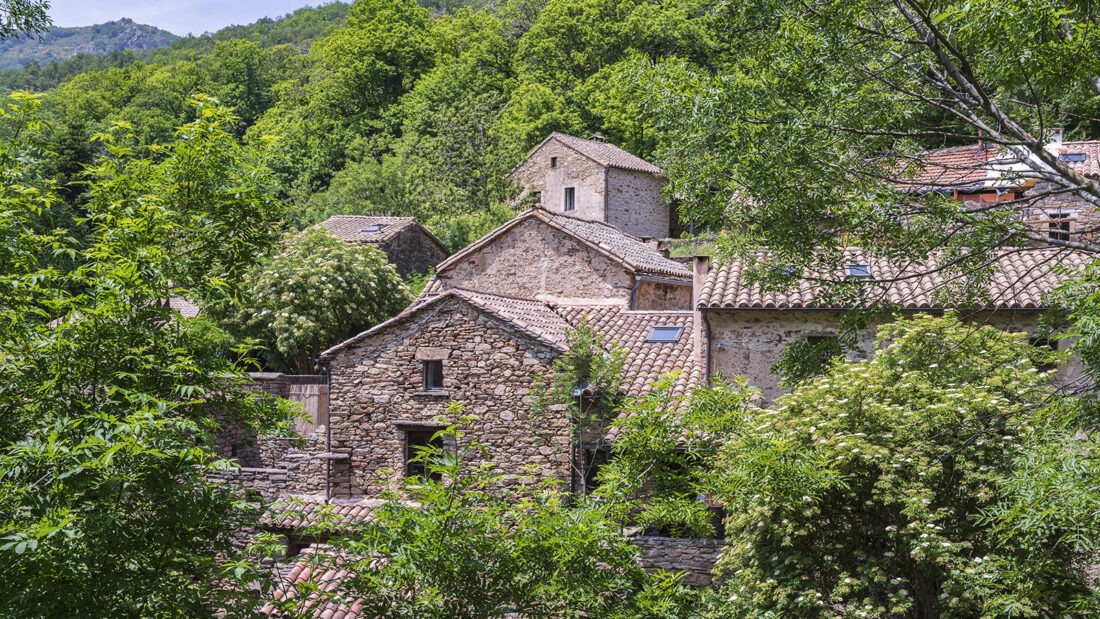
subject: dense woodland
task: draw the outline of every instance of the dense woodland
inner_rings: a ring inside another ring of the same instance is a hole
[[[7,572],[0,586],[0,615],[18,617],[252,617],[278,586],[276,538],[242,551],[233,533],[257,526],[261,507],[206,477],[234,466],[215,449],[215,436],[226,419],[262,435],[286,432],[292,412],[247,387],[261,344],[269,367],[307,366],[317,349],[395,313],[415,291],[371,248],[353,248],[306,227],[333,214],[415,215],[455,250],[516,213],[504,175],[550,131],[602,136],[664,167],[684,217],[715,234],[723,257],[768,247],[772,256],[751,276],[768,285],[788,283],[817,262],[833,263],[846,243],[898,258],[936,254],[980,281],[991,252],[1035,240],[1013,211],[970,207],[946,196],[898,194],[899,161],[919,160],[922,149],[982,140],[1046,157],[1052,189],[1100,205],[1100,188],[1042,152],[1050,127],[1065,126],[1070,139],[1097,138],[1100,24],[1090,3],[1067,0],[885,0],[816,3],[673,0],[521,0],[423,5],[409,0],[356,0],[181,40],[147,55],[83,56],[0,75],[11,95],[0,109],[0,550]],[[1094,615],[1100,606],[1094,566],[1100,565],[1100,413],[1093,381],[1056,390],[1023,336],[974,325],[949,314],[911,317],[880,328],[879,354],[867,362],[831,358],[791,375],[791,392],[763,409],[753,388],[732,376],[681,401],[662,389],[633,402],[609,397],[602,413],[622,430],[594,501],[542,486],[517,488],[444,452],[422,454],[443,481],[416,480],[416,507],[390,496],[371,523],[332,541],[355,574],[346,587],[379,616],[408,617],[1045,617]],[[638,568],[623,532],[651,527],[689,536],[718,534],[700,495],[726,507],[725,551],[713,589],[694,590]],[[1049,328],[1100,377],[1100,261],[1054,293]],[[556,366],[546,397],[581,384],[615,385],[613,349],[580,330]],[[0,0],[0,37],[43,31],[49,25],[40,0]],[[328,286],[319,300],[312,261],[364,286]],[[203,302],[204,315],[184,320],[165,301],[172,296]],[[1097,254],[1095,242],[1046,238],[1051,247]],[[351,307],[364,324],[320,322]],[[454,409],[446,434],[461,439],[464,412]],[[283,617],[311,611],[283,603]],[[576,414],[566,400],[546,408]]]

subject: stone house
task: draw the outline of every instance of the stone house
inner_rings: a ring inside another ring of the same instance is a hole
[[[508,178],[523,188],[518,200],[534,194],[536,203],[549,212],[568,214],[578,218],[606,223],[628,234],[643,238],[665,238],[671,236],[675,217],[661,192],[667,179],[660,168],[608,142],[600,136],[584,139],[553,132],[531,151],[525,160],[509,173]]]
[[[623,305],[636,310],[689,310],[691,305],[691,271],[685,264],[669,259],[656,245],[625,233],[609,224],[534,208],[523,213],[438,265],[435,276],[423,293],[427,297],[453,288],[503,296],[575,305]]]
[[[967,320],[1004,329],[1035,334],[1040,316],[1047,308],[1043,297],[1072,275],[1054,270],[1058,265],[1072,272],[1090,263],[1088,254],[1056,248],[1023,248],[1005,251],[994,257],[992,277],[964,301],[959,301],[963,276],[934,268],[935,256],[924,263],[899,266],[856,249],[845,250],[843,266],[837,273],[808,273],[794,289],[778,292],[767,291],[746,281],[745,273],[752,265],[749,260],[730,260],[708,269],[706,260],[699,260],[697,270],[705,278],[696,303],[696,323],[704,340],[703,373],[708,376],[737,374],[748,377],[750,384],[761,389],[767,402],[781,394],[777,377],[770,372],[785,346],[799,340],[818,341],[839,337],[842,315],[853,309],[881,304],[888,309],[855,335],[850,357],[865,358],[872,355],[877,326],[893,319],[896,314],[939,313],[953,309]],[[1084,370],[1078,362],[1072,361],[1059,369],[1058,380],[1066,384],[1083,378]],[[822,283],[830,282],[844,284],[848,297],[826,296]],[[1065,344],[1035,335],[1031,343],[1056,348]]]
[[[449,256],[449,252],[442,242],[413,218],[401,217],[338,215],[326,220],[320,224],[347,243],[368,243],[376,246],[383,251],[402,277],[412,273],[426,274]]]
[[[902,187],[917,194],[946,194],[964,202],[987,203],[1003,202],[1018,210],[1023,220],[1039,233],[1052,239],[1094,242],[1100,238],[1100,214],[1094,204],[1071,193],[1057,193],[1053,184],[1043,179],[1017,156],[994,145],[978,144],[926,151],[919,156],[923,164],[909,173],[913,176],[902,183]],[[1100,180],[1100,141],[1061,141],[1061,130],[1056,130],[1046,149],[1084,179]]]

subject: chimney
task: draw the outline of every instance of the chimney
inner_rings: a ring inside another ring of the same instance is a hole
[[[693,331],[692,335],[693,341],[693,360],[700,367],[704,367],[706,345],[704,341],[703,314],[699,307],[703,287],[706,281],[710,266],[710,257],[706,255],[695,255],[693,261],[692,304],[693,318],[692,325]]]
[[[1059,154],[1063,141],[1065,129],[1063,128],[1059,127],[1050,129],[1047,138],[1045,149],[1055,155]]]
[[[599,134],[593,134],[587,138],[590,141],[600,142],[603,143],[607,143],[608,141],[606,137]]]

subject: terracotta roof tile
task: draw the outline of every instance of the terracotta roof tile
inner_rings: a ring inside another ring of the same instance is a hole
[[[1063,160],[1071,169],[1087,178],[1094,179],[1100,178],[1100,141],[1092,140],[1088,141],[1075,141],[1063,142],[1059,151],[1060,158],[1069,155],[1084,155],[1084,161]]]
[[[1060,265],[1071,271],[1082,268],[1092,260],[1089,254],[1057,248],[1022,248],[1015,250],[1004,250],[994,257],[994,273],[988,284],[968,295],[958,296],[965,286],[967,274],[948,269],[935,271],[938,255],[904,265],[894,264],[883,258],[858,249],[845,250],[844,263],[870,266],[871,277],[858,285],[864,286],[860,304],[881,302],[907,309],[933,309],[960,305],[950,298],[966,299],[961,305],[985,309],[1039,309],[1044,307],[1043,297],[1071,275],[1055,272],[1054,267]],[[709,308],[754,309],[825,308],[848,309],[854,304],[840,305],[822,296],[826,284],[855,281],[844,273],[808,273],[795,287],[779,292],[764,291],[760,286],[748,283],[745,272],[758,261],[767,257],[762,251],[752,262],[745,260],[729,260],[711,269],[700,296],[699,306]]]
[[[684,311],[651,312],[641,311],[631,311],[617,306],[558,306],[558,311],[575,327],[586,318],[596,332],[603,336],[606,346],[616,345],[627,352],[626,366],[624,370],[625,388],[627,396],[640,396],[650,391],[659,377],[675,371],[679,373],[673,388],[673,395],[685,395],[699,378],[701,374],[693,362],[692,323],[692,312]],[[682,331],[675,342],[647,342],[651,329],[656,326],[681,327]]]
[[[169,303],[170,308],[178,312],[183,318],[193,318],[198,316],[201,310],[197,304],[185,298],[177,296],[170,296]]]
[[[352,576],[351,572],[343,567],[347,561],[330,547],[314,545],[304,549],[287,571],[282,583],[273,591],[274,602],[267,603],[260,610],[260,614],[277,617],[283,616],[274,603],[295,600],[298,612],[293,616],[317,619],[363,619],[361,600],[345,598],[341,591],[345,582]]]
[[[691,275],[690,269],[684,264],[671,259],[657,249],[607,223],[583,219],[537,209],[538,215],[577,236],[613,255],[633,266],[641,273],[689,279]]]
[[[351,526],[368,521],[372,510],[384,501],[376,499],[350,500],[332,500],[329,504],[319,497],[306,497],[286,496],[271,506],[270,510],[262,516],[261,522],[266,528],[284,531],[297,531],[307,527],[322,525],[337,530],[346,525]]]
[[[663,174],[661,168],[613,144],[600,140],[584,139],[556,132],[552,132],[548,139],[556,139],[571,148],[604,166],[649,173],[657,175]]]
[[[338,215],[329,218],[320,224],[339,238],[347,242],[376,243],[385,243],[409,226],[418,225],[415,219],[410,217],[365,216],[351,215]],[[372,226],[378,226],[377,230],[369,232],[365,230]]]
[[[959,188],[983,185],[989,177],[990,161],[999,156],[999,149],[991,145],[968,145],[964,146],[925,151],[903,165],[903,174],[908,180],[902,185],[929,189],[942,188]]]

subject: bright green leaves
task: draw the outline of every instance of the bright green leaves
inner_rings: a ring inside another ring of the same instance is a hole
[[[315,226],[290,239],[279,254],[258,265],[246,275],[240,300],[239,315],[234,319],[238,329],[255,337],[269,347],[269,360],[273,366],[299,373],[312,373],[316,358],[323,350],[375,325],[394,315],[410,302],[409,291],[380,249],[368,244],[345,243],[320,226]]]

